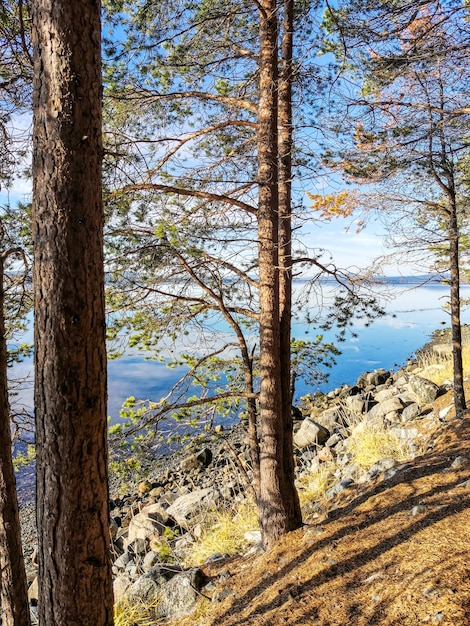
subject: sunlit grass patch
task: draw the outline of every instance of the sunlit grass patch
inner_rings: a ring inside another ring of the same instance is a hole
[[[114,626],[155,626],[158,624],[163,623],[162,620],[157,619],[155,612],[159,602],[158,597],[152,601],[147,603],[141,602],[132,603],[126,600],[121,600],[116,603],[114,609]]]
[[[296,485],[298,490],[300,502],[302,506],[311,501],[319,501],[325,498],[325,493],[337,480],[333,474],[335,467],[334,463],[324,463],[311,471],[302,473],[296,481]]]
[[[438,385],[442,385],[446,381],[452,381],[453,377],[453,365],[452,354],[449,352],[438,352],[434,350],[429,350],[417,356],[417,364],[423,371],[421,375]],[[462,353],[464,374],[470,373],[470,345],[463,346]]]
[[[245,534],[259,529],[257,508],[254,503],[248,499],[243,501],[237,510],[227,509],[209,512],[203,524],[199,537],[194,544],[185,560],[185,565],[189,567],[202,564],[210,556],[217,553],[229,555],[235,555],[249,546]]]
[[[384,458],[392,458],[399,462],[408,461],[413,454],[413,449],[408,441],[400,437],[393,429],[389,429],[383,426],[369,425],[364,424],[362,428],[355,429],[348,441],[348,452],[352,454],[351,463],[363,469],[368,469],[377,462]]]

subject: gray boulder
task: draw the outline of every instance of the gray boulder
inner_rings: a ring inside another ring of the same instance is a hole
[[[364,398],[359,394],[354,395],[345,396],[343,400],[345,406],[352,414],[357,416],[361,416],[364,411],[366,406],[366,402]]]
[[[158,597],[160,588],[159,584],[154,580],[146,575],[140,577],[128,587],[124,592],[124,598],[131,604],[137,604],[139,603],[150,604]]]
[[[126,592],[129,588],[131,586],[131,582],[128,576],[124,575],[119,575],[114,578],[113,586],[114,596],[116,602],[121,600],[125,596]]]
[[[164,618],[168,620],[177,619],[190,614],[194,610],[202,588],[207,581],[204,575],[200,569],[195,568],[176,575],[163,585],[160,590],[160,599],[156,611],[157,617]]]
[[[399,397],[394,396],[387,399],[373,406],[370,410],[367,415],[367,419],[382,418],[391,413],[400,412],[403,410],[403,404]]]
[[[294,444],[299,448],[316,445],[323,445],[331,435],[328,429],[310,418],[306,418],[302,423],[299,430],[294,434]]]
[[[403,409],[401,417],[403,422],[407,422],[412,420],[421,414],[421,406],[417,403],[411,403]]]
[[[135,515],[130,521],[128,529],[128,543],[131,544],[136,540],[146,540],[162,534],[168,521],[168,516],[160,504],[153,504],[143,508],[141,512]]]
[[[431,381],[421,377],[413,375],[409,379],[408,383],[411,390],[414,394],[418,402],[425,404],[433,402],[438,396],[440,392],[440,387]]]
[[[146,603],[150,604],[161,597],[163,588],[168,581],[181,572],[181,569],[175,566],[161,564],[152,567],[145,573],[139,577],[131,584],[125,587],[126,578],[121,576],[116,579],[120,581],[118,585],[115,582],[115,591],[130,604],[142,603]]]
[[[184,458],[181,463],[181,467],[182,471],[187,472],[199,468],[207,468],[211,463],[213,458],[212,451],[208,448],[204,448],[198,452],[190,455]]]
[[[357,386],[361,388],[374,387],[385,383],[390,377],[390,372],[384,369],[379,369],[372,372],[367,372],[363,374],[359,377],[357,382]]]
[[[183,528],[188,530],[197,523],[200,513],[214,507],[220,498],[220,494],[213,488],[204,488],[183,495],[177,498],[167,510],[167,514],[171,517]]]

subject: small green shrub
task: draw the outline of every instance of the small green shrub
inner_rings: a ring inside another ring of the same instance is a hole
[[[25,454],[19,453],[14,456],[13,461],[14,470],[17,471],[23,467],[29,465],[35,458],[36,452],[34,444],[28,444]]]
[[[163,535],[157,540],[152,541],[151,546],[152,550],[158,554],[160,561],[168,563],[176,562],[174,557],[172,544],[177,537],[179,536],[179,532],[172,529],[168,527],[165,527]]]

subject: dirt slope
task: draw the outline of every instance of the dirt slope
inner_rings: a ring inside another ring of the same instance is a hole
[[[212,602],[202,598],[197,612],[191,617],[172,622],[172,626],[354,626],[373,625],[415,626],[421,624],[440,624],[448,626],[470,626],[470,567],[469,554],[470,516],[470,417],[463,420],[451,419],[433,434],[427,451],[390,480],[378,480],[371,485],[351,488],[335,501],[334,507],[303,528],[285,537],[274,550],[267,554],[237,558],[205,569],[207,573],[219,576],[214,595],[221,600]]]

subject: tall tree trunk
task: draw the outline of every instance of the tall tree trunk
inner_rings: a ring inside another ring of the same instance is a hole
[[[12,458],[10,420],[7,380],[7,351],[5,335],[3,278],[4,272],[4,256],[0,254],[0,614],[6,626],[30,626],[30,619],[26,575],[24,565],[16,487]]]
[[[286,473],[284,453],[284,417],[282,391],[281,353],[280,344],[279,219],[278,186],[278,55],[277,41],[278,37],[277,8],[275,0],[260,0],[260,51],[259,55],[260,73],[260,93],[258,115],[258,173],[259,195],[258,219],[260,323],[260,424],[261,432],[260,455],[260,523],[264,548],[269,549],[279,537],[299,526],[292,524],[292,494],[287,492]]]
[[[455,196],[450,197],[449,240],[450,282],[451,335],[452,339],[454,398],[454,404],[457,417],[463,417],[466,411],[466,403],[464,385],[462,349],[461,322],[460,285],[459,258],[459,229],[456,202]]]
[[[293,0],[284,0],[281,46],[281,60],[278,99],[278,110],[279,180],[278,184],[279,194],[279,256],[280,278],[280,346],[282,409],[283,413],[284,475],[285,485],[284,490],[292,496],[288,507],[289,523],[290,528],[298,528],[302,523],[301,508],[295,483],[293,444],[291,349],[292,293],[292,196],[291,191],[292,169],[292,99],[293,65],[294,5]]]
[[[110,626],[113,622],[113,597],[110,554],[107,471],[106,376],[103,252],[103,213],[101,193],[102,137],[101,118],[100,0],[35,0],[32,5],[34,57],[33,206],[35,345],[35,392],[37,467],[37,514],[39,537],[39,621],[41,626]]]

